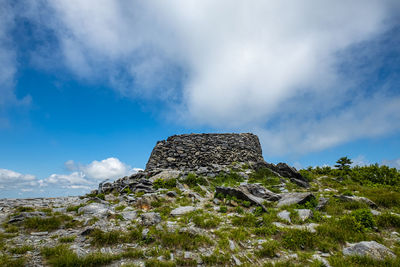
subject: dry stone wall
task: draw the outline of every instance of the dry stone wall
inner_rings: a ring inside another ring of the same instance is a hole
[[[261,146],[257,136],[250,133],[242,133],[238,134],[232,133],[226,133],[222,134],[194,134],[174,135],[165,140],[157,142],[146,165],[146,171],[151,171],[157,169],[193,170],[202,167],[212,167],[216,165],[229,165],[235,162],[264,162]]]

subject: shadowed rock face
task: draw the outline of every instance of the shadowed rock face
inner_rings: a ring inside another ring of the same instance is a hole
[[[171,136],[166,140],[157,142],[146,165],[146,171],[150,171],[156,169],[168,169],[191,170],[200,167],[206,167],[215,165],[229,165],[235,162],[258,162],[263,161],[261,146],[257,136],[250,133],[242,133],[240,134],[188,134]]]

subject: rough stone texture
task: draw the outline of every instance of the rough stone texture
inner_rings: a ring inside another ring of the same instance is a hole
[[[88,205],[80,208],[78,209],[78,213],[81,213],[91,215],[97,217],[103,217],[108,215],[110,211],[109,207],[103,204],[99,203],[92,203]]]
[[[161,222],[161,217],[159,213],[153,212],[149,212],[141,215],[141,220],[142,225],[147,226],[149,226],[157,224]]]
[[[211,167],[215,164],[220,165],[229,165],[235,162],[256,162],[263,161],[261,146],[257,136],[250,133],[243,133],[239,134],[194,134],[174,135],[165,140],[157,142],[146,165],[146,171],[159,169],[193,170],[199,167]]]
[[[173,216],[180,216],[185,214],[196,210],[195,207],[191,206],[183,206],[178,208],[177,208],[173,210],[172,210],[170,214]]]
[[[295,209],[295,212],[296,210],[299,216],[300,220],[304,221],[312,217],[313,215],[312,211],[309,209]]]
[[[356,243],[349,246],[343,249],[343,254],[346,255],[350,255],[369,256],[375,259],[382,260],[386,258],[387,257],[392,257],[392,258],[396,257],[394,253],[389,249],[383,245],[378,243],[375,241],[361,241],[363,242]]]
[[[284,210],[280,212],[276,215],[279,217],[279,218],[288,222],[291,223],[290,212],[286,210]]]
[[[280,195],[281,197],[277,205],[277,207],[281,207],[286,205],[299,204],[303,204],[316,197],[311,193],[286,193]]]
[[[235,188],[227,187],[216,187],[216,194],[220,194],[234,196],[239,199],[251,202],[253,204],[260,206],[265,211],[267,211],[266,207],[263,204],[264,201],[269,200],[275,200],[279,199],[279,195],[275,194],[264,188],[263,189],[263,193],[266,198],[254,195],[248,190],[247,186],[242,185],[240,186]],[[269,192],[272,194],[271,195],[267,193]]]
[[[343,201],[352,202],[360,202],[364,203],[368,205],[372,208],[378,208],[378,207],[374,202],[369,199],[365,197],[354,196],[340,195],[334,195],[334,197],[338,198]]]
[[[176,170],[164,170],[159,173],[151,177],[149,180],[153,182],[158,179],[169,180],[174,178],[178,178],[182,173],[180,171]]]

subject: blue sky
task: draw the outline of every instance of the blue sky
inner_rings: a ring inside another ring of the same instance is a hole
[[[211,132],[252,132],[259,135],[266,161],[276,163],[283,160],[299,168],[318,165],[332,165],[339,157],[347,155],[359,164],[380,163],[400,168],[400,5],[398,1],[353,1],[349,4],[341,1],[299,1],[295,3],[284,1],[255,1],[251,3],[238,1],[145,1],[77,1],[63,0],[22,1],[1,1],[0,9],[0,197],[19,197],[75,195],[89,191],[106,178],[116,179],[144,167],[155,143],[173,134]]]

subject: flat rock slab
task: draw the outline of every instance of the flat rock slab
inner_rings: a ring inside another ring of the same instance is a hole
[[[343,201],[352,202],[357,202],[364,203],[371,207],[375,209],[379,207],[374,202],[369,199],[365,197],[354,196],[340,195],[335,195],[333,196]]]
[[[252,194],[247,190],[244,190],[243,187],[234,188],[228,187],[216,187],[216,194],[222,193],[220,194],[234,196],[238,199],[244,200],[256,205],[260,206],[264,211],[267,211],[266,207],[263,204],[264,200],[265,202],[266,200],[260,197],[256,196]]]
[[[166,180],[175,179],[173,178],[178,178],[182,173],[181,171],[177,170],[164,170],[159,173],[149,178],[149,180],[153,182],[158,179]]]
[[[109,207],[104,204],[100,203],[92,203],[88,205],[80,208],[78,209],[78,213],[82,213],[88,215],[92,215],[98,217],[104,217],[108,215],[110,211],[111,211]]]
[[[129,221],[134,219],[138,216],[137,215],[136,211],[122,211],[124,212],[119,213],[123,216],[124,220],[129,220]]]
[[[277,207],[288,206],[295,204],[303,204],[313,199],[315,199],[315,196],[311,193],[283,193],[285,194],[280,194],[281,198],[278,202]]]
[[[280,212],[276,215],[279,217],[279,218],[288,222],[291,223],[290,212],[286,210],[284,210]]]
[[[180,216],[185,214],[196,210],[196,208],[192,206],[183,206],[178,208],[177,208],[173,210],[172,210],[170,214],[173,216]]]
[[[343,249],[343,254],[351,256],[355,255],[360,256],[368,256],[378,260],[383,260],[388,257],[393,258],[397,257],[396,256],[392,251],[385,246],[375,241],[363,241],[358,243],[352,244],[349,246]]]

